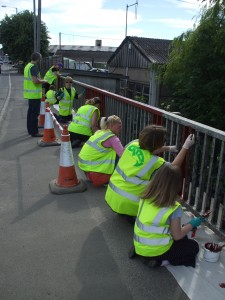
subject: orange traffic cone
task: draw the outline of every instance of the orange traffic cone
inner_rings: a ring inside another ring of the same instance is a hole
[[[41,103],[40,112],[38,120],[38,126],[39,128],[43,128],[44,127],[45,119],[45,109],[46,105],[45,104],[45,89],[42,89],[42,96]]]
[[[59,166],[58,179],[55,179],[50,182],[49,186],[52,193],[57,194],[73,193],[78,192],[82,192],[86,190],[86,186],[82,180],[78,180],[77,177],[75,169],[72,149],[70,140],[70,136],[67,127],[67,125],[64,125],[61,137],[60,161]]]
[[[60,143],[56,136],[54,126],[53,121],[50,114],[49,110],[49,106],[50,107],[48,103],[46,103],[45,118],[44,131],[44,135],[42,139],[38,141],[38,145],[41,146],[53,146],[60,145]]]

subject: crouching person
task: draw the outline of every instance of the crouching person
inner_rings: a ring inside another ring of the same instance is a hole
[[[162,266],[168,264],[190,266],[195,267],[196,256],[199,250],[198,243],[194,240],[187,238],[187,233],[201,224],[203,218],[192,218],[187,224],[182,227],[181,224],[182,208],[178,201],[178,194],[182,187],[182,177],[180,168],[169,163],[165,163],[156,173],[143,194],[139,204],[138,214],[136,220],[134,230],[134,247],[130,252],[130,258],[132,258],[136,255],[140,255],[144,263],[150,267]]]
[[[78,164],[81,170],[85,172],[88,179],[92,181],[93,185],[97,187],[105,184],[109,182],[110,177],[113,172],[118,161],[123,152],[123,147],[118,136],[121,130],[122,126],[121,119],[117,116],[113,115],[109,117],[103,117],[101,121],[101,130],[96,131],[96,133],[88,139],[88,140],[84,145],[81,150],[78,157]]]

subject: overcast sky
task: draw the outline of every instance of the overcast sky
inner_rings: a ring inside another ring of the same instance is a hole
[[[138,4],[133,6],[137,1],[135,0],[44,0],[42,3],[42,20],[47,26],[51,39],[50,44],[54,45],[59,44],[59,34],[61,31],[61,41],[62,45],[83,45],[94,46],[96,39],[102,39],[102,46],[119,46],[125,36],[126,20],[126,10],[127,12],[127,35],[132,36],[166,39],[172,39],[188,29],[192,29],[200,10],[199,3],[197,0],[138,0]],[[11,1],[5,0],[0,0],[0,20],[6,15],[15,14],[17,8],[18,13],[26,10],[33,11],[33,0],[15,0]],[[38,0],[36,0],[36,11],[38,6]],[[4,5],[8,7],[2,7]]]

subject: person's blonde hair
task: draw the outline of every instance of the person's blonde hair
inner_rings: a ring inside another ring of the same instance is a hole
[[[182,176],[181,169],[177,166],[175,166],[169,163],[166,163],[158,169],[149,184],[141,197],[143,199],[148,200],[154,203],[158,207],[168,207],[173,206],[178,198],[178,194],[181,189],[182,185]]]
[[[96,97],[86,100],[85,104],[94,105],[102,103],[101,102],[100,98],[99,97]]]
[[[73,78],[69,76],[66,76],[65,78],[65,82],[68,81],[69,81],[73,82]]]
[[[161,148],[164,144],[166,136],[167,130],[165,127],[156,125],[151,125],[147,126],[140,132],[139,137],[139,144],[141,149],[148,150],[151,152],[152,152],[157,149]]]
[[[102,130],[106,130],[110,128],[110,127],[116,123],[121,122],[121,120],[118,116],[114,115],[112,115],[108,117],[102,117],[100,123],[100,127]]]

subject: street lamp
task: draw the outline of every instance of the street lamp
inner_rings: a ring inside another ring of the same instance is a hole
[[[18,11],[16,7],[6,6],[7,5],[3,5],[0,7],[9,8],[14,8],[16,11],[16,15]]]

